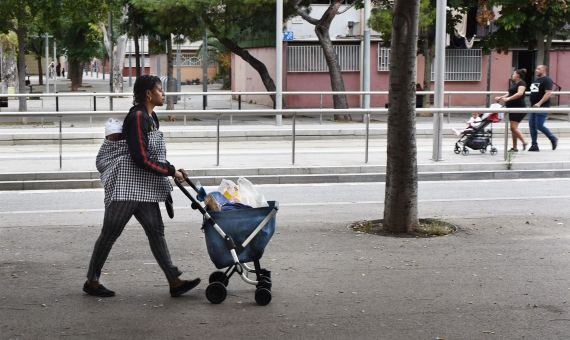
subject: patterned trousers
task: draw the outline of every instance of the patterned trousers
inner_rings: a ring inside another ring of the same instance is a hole
[[[93,281],[98,281],[101,273],[102,268],[110,252],[113,245],[120,235],[128,222],[133,215],[142,226],[148,238],[152,252],[158,264],[165,274],[168,281],[172,282],[182,274],[172,263],[164,235],[164,227],[158,202],[113,201],[105,210],[103,226],[101,233],[95,244],[87,275],[88,280]]]

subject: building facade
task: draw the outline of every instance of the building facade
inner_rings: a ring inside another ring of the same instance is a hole
[[[533,52],[520,48],[512,50],[505,54],[495,53],[486,56],[478,46],[476,37],[485,34],[485,29],[473,24],[474,17],[466,16],[461,26],[456,28],[462,37],[448,38],[448,47],[446,51],[445,91],[486,91],[488,87],[487,75],[490,74],[490,91],[503,91],[507,89],[510,76],[515,68],[527,68],[531,79],[534,67]],[[331,85],[327,66],[313,26],[300,17],[295,17],[287,21],[284,31],[294,38],[284,44],[283,57],[283,91],[331,91]],[[346,91],[362,91],[362,44],[364,15],[363,11],[345,7],[346,11],[336,16],[331,25],[330,32],[341,67]],[[371,91],[387,91],[389,82],[390,49],[381,47],[380,35],[373,30],[370,49]],[[232,55],[232,91],[264,91],[265,89],[256,71],[236,55]],[[563,41],[553,45],[550,58],[551,62],[550,75],[561,89],[569,89],[570,51],[566,49]],[[285,102],[288,108],[307,108],[332,107],[332,95],[285,95]],[[457,94],[445,97],[446,105],[461,106],[481,106],[486,104],[486,95],[461,95]],[[271,47],[249,49],[250,53],[265,63],[271,75],[275,75],[275,49]],[[417,66],[417,82],[423,85],[425,59],[422,55],[418,55]],[[370,103],[374,107],[386,107],[387,95],[373,95]],[[247,96],[245,100],[267,105],[272,105],[269,96]],[[329,5],[313,4],[311,15],[316,18],[320,17]],[[361,107],[361,95],[348,95],[349,107]],[[561,104],[568,104],[568,98],[562,97]]]

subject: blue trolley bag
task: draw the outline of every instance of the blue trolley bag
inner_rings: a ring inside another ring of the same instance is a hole
[[[271,212],[278,207],[278,202],[274,201],[268,201],[268,207],[255,208],[213,212],[208,212],[217,225],[227,234],[231,236],[237,247],[236,249],[240,263],[246,263],[258,260],[262,257],[264,250],[274,233],[276,221],[276,214],[274,214],[266,224],[242,250],[241,244],[248,238]],[[204,219],[203,226],[208,253],[214,265],[219,269],[228,267],[234,264],[232,257],[224,239],[215,229],[210,221]]]

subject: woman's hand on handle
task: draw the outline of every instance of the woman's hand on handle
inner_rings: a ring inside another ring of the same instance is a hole
[[[185,170],[181,169],[180,170],[176,170],[174,176],[173,176],[175,180],[180,181],[178,182],[183,182],[187,176],[188,175],[184,172],[181,172]]]

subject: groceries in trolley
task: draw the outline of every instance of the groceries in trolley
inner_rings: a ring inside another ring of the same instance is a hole
[[[250,208],[268,207],[268,204],[263,194],[259,193],[252,183],[248,180],[246,178],[240,177],[237,184],[231,180],[223,179],[217,191],[215,191],[205,194],[203,201],[208,211],[212,211],[216,212]],[[198,199],[202,201],[201,197],[197,197]]]

